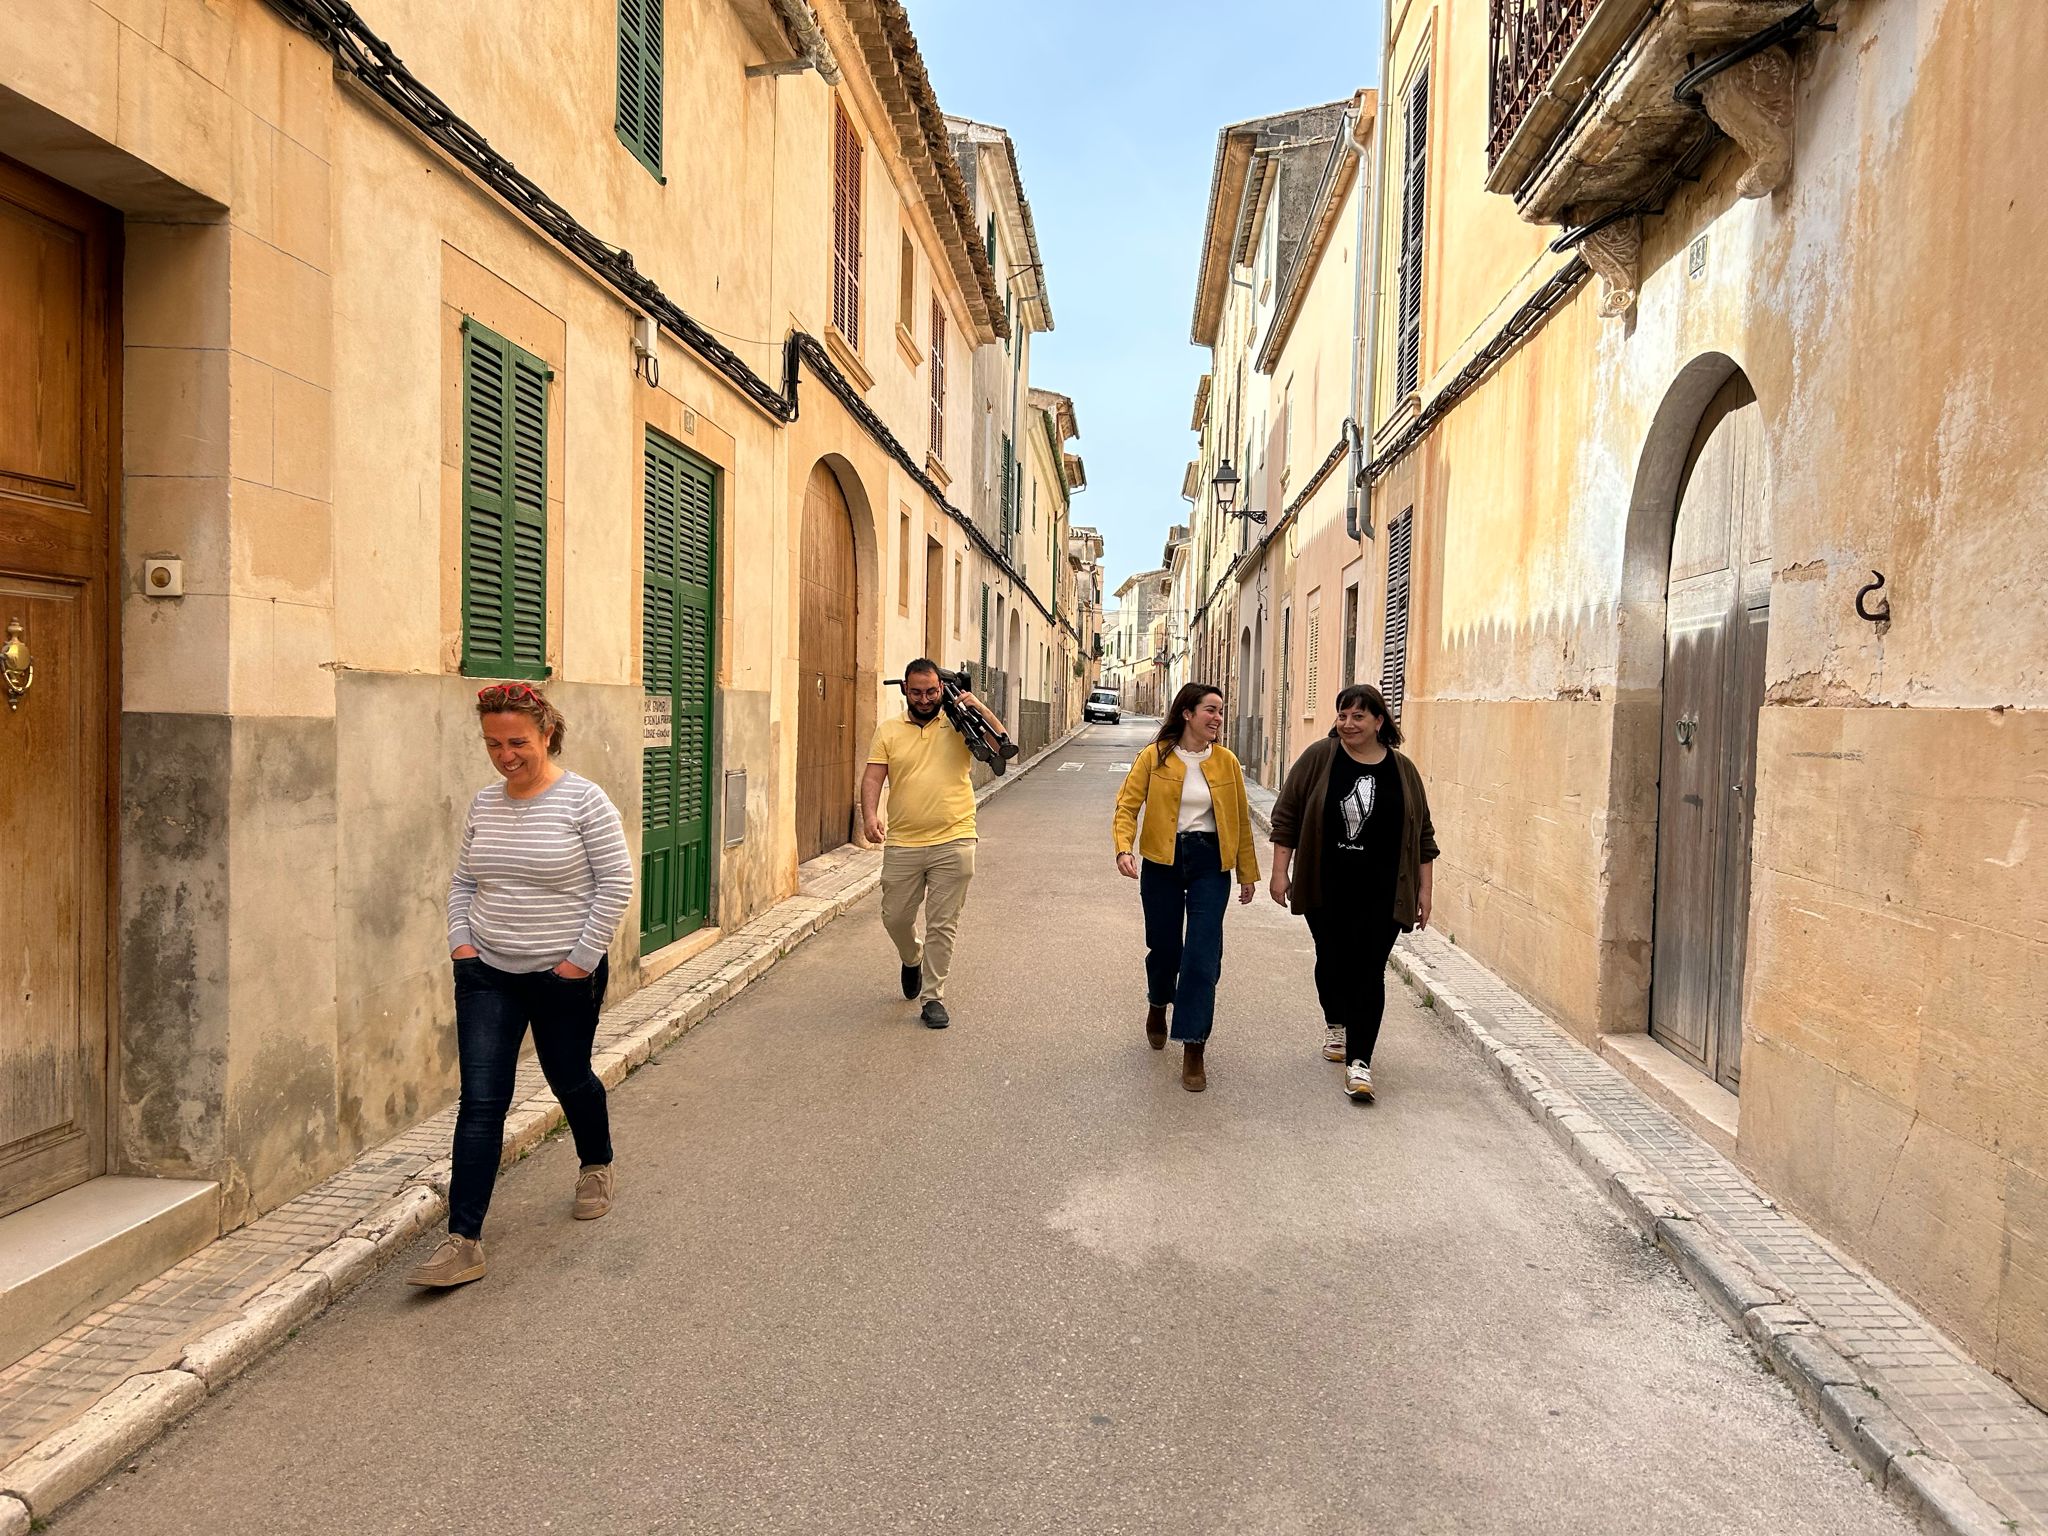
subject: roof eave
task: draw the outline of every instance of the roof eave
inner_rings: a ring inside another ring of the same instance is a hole
[[[1259,372],[1272,374],[1305,304],[1306,295],[1335,231],[1337,213],[1362,171],[1364,153],[1356,142],[1359,129],[1337,135],[1309,218],[1309,235],[1283,277],[1278,305],[1254,364]],[[1368,88],[1360,91],[1353,99],[1353,110],[1361,115],[1361,128],[1375,124],[1377,92]]]
[[[913,170],[969,308],[980,341],[1006,339],[1009,334],[1001,293],[975,227],[974,210],[947,134],[946,123],[901,0],[844,0],[844,15],[856,36],[867,72],[888,108],[903,153]]]
[[[1215,346],[1231,267],[1231,254],[1245,183],[1261,131],[1254,126],[1235,125],[1220,132],[1201,249],[1202,254],[1190,340],[1198,346]]]

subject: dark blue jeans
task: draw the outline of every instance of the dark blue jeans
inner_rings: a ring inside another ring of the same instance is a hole
[[[1231,877],[1221,864],[1220,846],[1215,834],[1195,833],[1177,837],[1175,862],[1170,866],[1146,860],[1141,863],[1140,882],[1147,948],[1148,1001],[1155,1006],[1172,1006],[1171,1037],[1178,1042],[1205,1042],[1212,1028],[1216,985],[1220,976],[1224,916],[1230,899]]]
[[[582,1164],[610,1164],[612,1156],[605,1088],[591,1068],[591,1053],[600,1008],[608,982],[608,959],[586,978],[568,979],[551,972],[510,973],[473,958],[453,962],[461,1091],[453,1144],[448,1226],[452,1235],[479,1238],[502,1156],[503,1130],[515,1089],[519,1052],[530,1023],[544,1077],[563,1107]]]

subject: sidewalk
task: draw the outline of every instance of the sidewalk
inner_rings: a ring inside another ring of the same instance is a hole
[[[221,1238],[0,1372],[0,1536],[19,1536],[108,1473],[445,1218],[449,1150],[456,1110],[451,1104],[259,1220]],[[801,866],[797,893],[604,1012],[600,1021],[592,1064],[609,1089],[694,1027],[879,885],[881,853],[848,845]],[[521,1063],[504,1139],[504,1162],[515,1162],[563,1124],[561,1111],[530,1054]],[[976,793],[984,801],[1057,753],[1074,738],[1070,734]]]
[[[1971,1361],[1911,1308],[1769,1199],[1727,1158],[1467,954],[1433,931],[1403,935],[1392,964],[1431,1008],[1443,1011],[1646,1239],[1668,1253],[1684,1275],[1794,1391],[1842,1449],[1928,1530],[1982,1536],[2048,1533],[2048,1418],[1999,1378]],[[1268,834],[1274,792],[1249,785],[1254,821]]]

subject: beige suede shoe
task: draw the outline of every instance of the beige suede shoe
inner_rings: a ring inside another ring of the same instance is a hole
[[[413,1269],[407,1277],[409,1285],[442,1289],[457,1286],[482,1278],[486,1272],[484,1251],[480,1241],[449,1234],[426,1262]]]
[[[576,1190],[576,1197],[572,1215],[579,1220],[596,1220],[607,1214],[611,1206],[614,1186],[613,1169],[611,1165],[586,1165],[580,1169]]]

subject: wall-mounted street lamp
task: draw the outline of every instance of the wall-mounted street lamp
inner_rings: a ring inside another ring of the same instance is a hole
[[[1226,517],[1240,517],[1263,526],[1267,520],[1267,512],[1248,508],[1239,511],[1234,505],[1240,490],[1241,481],[1227,457],[1221,461],[1212,479],[1212,487],[1219,507]]]

